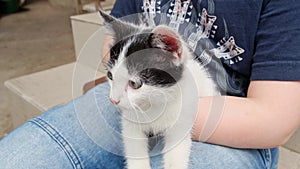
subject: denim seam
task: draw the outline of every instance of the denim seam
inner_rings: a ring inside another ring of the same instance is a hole
[[[61,134],[56,131],[52,126],[43,120],[39,118],[35,118],[29,121],[37,125],[47,133],[63,150],[71,162],[73,166],[74,169],[83,169],[82,165],[77,154],[76,154],[74,149],[72,147]]]
[[[266,157],[265,156],[266,160],[266,165],[267,169],[271,169],[272,159],[271,154],[271,150],[269,149],[265,149],[265,153]]]

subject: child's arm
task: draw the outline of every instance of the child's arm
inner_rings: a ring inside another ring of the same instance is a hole
[[[249,87],[247,98],[224,96],[217,98],[212,97],[200,98],[199,110],[196,122],[194,126],[193,137],[194,140],[203,141],[238,148],[267,148],[279,146],[285,144],[287,141],[297,129],[300,123],[300,82],[285,81],[252,81]],[[204,122],[211,117],[216,118],[216,116],[220,117],[220,120],[218,124],[213,120],[208,120],[206,125],[209,125],[210,131],[200,131],[205,128]],[[211,109],[210,104],[211,106],[214,99],[220,107],[218,108]],[[201,134],[207,135],[208,133],[213,134],[206,140],[202,140]],[[214,126],[215,131],[213,131],[211,126]]]

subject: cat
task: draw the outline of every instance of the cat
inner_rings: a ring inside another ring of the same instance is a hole
[[[104,20],[106,28],[114,38],[114,44],[110,50],[110,58],[107,64],[107,77],[110,87],[110,101],[121,110],[122,118],[121,122],[124,147],[124,151],[126,158],[126,165],[128,169],[151,169],[149,153],[148,136],[163,136],[164,140],[163,157],[163,165],[165,169],[188,169],[189,157],[191,149],[191,130],[197,110],[198,106],[199,97],[217,95],[215,84],[201,64],[194,59],[194,56],[178,33],[174,31],[166,25],[160,25],[153,27],[149,27],[142,25],[137,25],[120,20],[101,11],[100,14]]]

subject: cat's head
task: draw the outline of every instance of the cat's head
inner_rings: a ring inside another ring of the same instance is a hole
[[[107,77],[111,87],[110,96],[110,101],[122,109],[133,110],[142,110],[144,111],[150,107],[163,101],[166,101],[174,99],[175,87],[177,82],[181,79],[184,68],[184,63],[186,59],[186,55],[185,52],[188,52],[184,46],[183,42],[178,34],[170,28],[166,26],[158,26],[153,28],[149,28],[128,23],[115,18],[100,11],[101,16],[104,18],[106,27],[114,38],[114,44],[110,50],[110,59],[107,64]]]

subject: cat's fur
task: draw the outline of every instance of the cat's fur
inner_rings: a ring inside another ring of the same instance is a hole
[[[111,101],[119,107],[122,113],[122,132],[127,165],[128,169],[151,169],[150,164],[148,140],[149,135],[163,135],[165,143],[163,151],[163,164],[165,169],[187,169],[191,145],[191,130],[197,110],[198,102],[199,97],[215,95],[216,93],[214,84],[204,69],[194,58],[179,35],[168,27],[163,25],[152,28],[134,25],[117,19],[100,11],[101,15],[104,19],[109,32],[113,35],[115,43],[110,52],[111,57],[107,65],[109,83],[111,87],[110,96]]]

